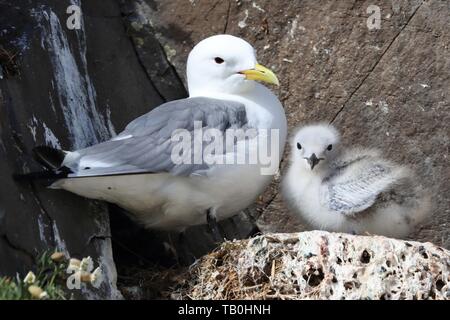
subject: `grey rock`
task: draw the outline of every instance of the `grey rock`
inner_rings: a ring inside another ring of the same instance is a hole
[[[102,264],[105,275],[105,284],[98,290],[88,290],[81,293],[75,291],[75,296],[81,298],[122,298],[116,287],[116,268],[113,261],[108,211],[104,204],[84,199],[68,193],[46,189],[43,183],[18,183],[12,180],[12,174],[17,173],[42,170],[31,158],[31,149],[38,144],[56,145],[66,149],[94,143],[106,139],[124,127],[126,123],[164,101],[156,91],[136,58],[134,48],[124,29],[119,6],[113,2],[98,4],[87,1],[81,2],[83,23],[81,30],[70,30],[66,28],[66,9],[69,4],[58,1],[41,1],[15,6],[2,2],[2,26],[6,26],[7,37],[2,38],[2,47],[16,53],[15,64],[21,73],[9,75],[0,81],[0,111],[2,115],[0,127],[0,174],[2,185],[0,204],[2,211],[0,242],[0,275],[23,274],[33,267],[36,257],[45,250],[65,250],[70,256],[79,258],[90,256]],[[24,40],[19,45],[17,38]]]
[[[31,158],[31,150],[35,145],[46,144],[70,149],[75,146],[86,145],[108,138],[114,131],[112,122],[119,128],[124,125],[114,119],[128,108],[127,116],[140,114],[162,101],[152,87],[138,63],[127,58],[125,52],[134,53],[133,47],[124,31],[118,6],[112,3],[98,6],[83,3],[83,28],[79,30],[68,30],[65,25],[67,4],[56,1],[14,5],[2,3],[2,18],[5,22],[7,37],[3,38],[2,47],[15,53],[15,64],[20,72],[8,75],[0,83],[0,109],[2,113],[0,163],[2,190],[0,194],[0,204],[2,208],[0,252],[0,275],[23,274],[34,266],[36,257],[45,250],[59,250],[67,252],[71,257],[91,256],[101,264],[105,274],[105,284],[98,290],[87,289],[84,293],[75,292],[76,297],[104,298],[113,299],[122,298],[116,287],[116,270],[112,257],[108,211],[104,204],[86,200],[67,193],[46,189],[42,183],[18,183],[12,180],[12,173],[42,170]],[[101,18],[106,14],[115,15],[118,19]],[[97,36],[97,29],[104,29],[101,35]],[[118,79],[124,82],[124,87],[120,87]]]

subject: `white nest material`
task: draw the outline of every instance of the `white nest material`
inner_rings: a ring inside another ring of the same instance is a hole
[[[200,259],[192,268],[187,279],[178,288],[176,296],[180,298],[203,299],[446,299],[450,298],[450,252],[433,244],[399,240],[378,236],[360,236],[319,231],[289,234],[267,234],[247,240],[228,242],[224,243],[214,252]]]

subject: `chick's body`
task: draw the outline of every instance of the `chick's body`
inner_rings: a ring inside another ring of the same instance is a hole
[[[330,231],[362,234],[366,232],[393,237],[404,237],[413,231],[414,227],[424,220],[430,211],[430,198],[418,182],[412,171],[383,158],[377,150],[357,148],[339,151],[339,139],[337,131],[328,125],[314,125],[300,129],[294,138],[292,152],[292,162],[283,181],[283,194],[291,210],[311,227]]]

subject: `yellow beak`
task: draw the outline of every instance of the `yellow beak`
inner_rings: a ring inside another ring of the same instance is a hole
[[[254,69],[245,70],[240,72],[240,73],[245,75],[247,80],[256,80],[265,82],[279,86],[279,81],[275,74],[269,69],[259,64],[256,64]]]

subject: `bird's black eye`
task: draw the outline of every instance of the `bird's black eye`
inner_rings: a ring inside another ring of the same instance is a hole
[[[223,59],[219,57],[215,57],[214,59],[217,64],[221,64],[224,63],[224,59]]]
[[[328,145],[327,150],[330,151],[332,150],[332,145],[330,145],[332,144]]]
[[[297,147],[300,151],[302,148],[302,147],[300,143],[297,143]]]

